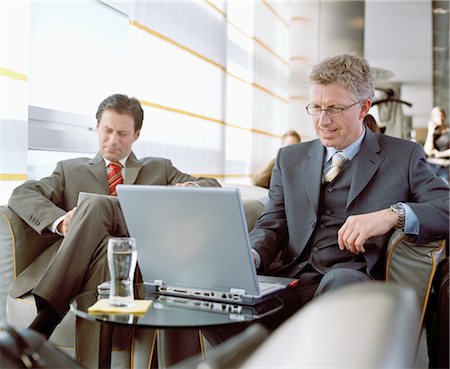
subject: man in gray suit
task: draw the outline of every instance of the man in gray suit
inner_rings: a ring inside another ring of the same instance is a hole
[[[60,235],[60,239],[51,245],[28,267],[19,275],[10,288],[9,294],[15,298],[31,291],[36,299],[38,314],[30,327],[49,337],[68,309],[70,301],[76,295],[87,290],[95,290],[98,284],[109,279],[106,257],[106,244],[110,236],[124,236],[129,235],[118,202],[103,198],[93,198],[86,200],[76,209],[79,192],[87,192],[101,194],[110,194],[114,192],[113,184],[108,183],[108,166],[112,163],[118,166],[118,182],[129,184],[197,186],[220,186],[216,180],[205,178],[195,178],[176,169],[169,160],[160,158],[145,158],[138,160],[132,150],[132,145],[139,137],[143,120],[143,110],[138,100],[124,95],[117,94],[108,97],[100,104],[96,115],[99,147],[99,152],[94,159],[80,158],[59,162],[54,172],[50,176],[37,181],[28,181],[14,190],[8,204],[27,224],[40,234],[52,232]]]
[[[374,92],[374,81],[368,62],[359,56],[343,54],[326,59],[314,67],[310,76],[310,103],[306,109],[312,120],[318,139],[281,148],[277,154],[267,201],[264,211],[250,234],[254,257],[259,273],[298,278],[299,282],[295,288],[289,288],[283,293],[284,309],[261,320],[270,330],[275,328],[316,295],[352,283],[383,279],[385,253],[389,238],[397,227],[421,243],[449,236],[449,193],[447,184],[429,170],[422,147],[413,142],[373,133],[362,122],[370,108]],[[206,331],[207,338],[214,343],[236,333],[229,330]],[[281,254],[281,262],[277,266],[273,263]]]
[[[374,93],[374,81],[368,62],[359,56],[345,54],[326,59],[314,67],[310,76],[310,103],[306,108],[319,139],[282,148],[277,155],[267,205],[250,236],[254,251],[254,257],[260,272],[267,272],[300,279],[296,292],[298,300],[297,308],[318,294],[354,282],[382,279],[385,253],[388,240],[395,228],[400,228],[421,243],[440,238],[449,238],[449,197],[448,186],[428,169],[422,146],[415,143],[371,132],[362,122],[369,110]],[[270,272],[271,262],[282,252],[282,265]]]

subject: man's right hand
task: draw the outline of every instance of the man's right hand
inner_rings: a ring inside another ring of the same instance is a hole
[[[76,207],[73,208],[73,209],[68,212],[67,213],[62,221],[58,224],[57,229],[59,233],[65,236],[68,233],[70,226],[71,221],[73,216],[76,209]]]

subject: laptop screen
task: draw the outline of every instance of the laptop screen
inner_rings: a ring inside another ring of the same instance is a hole
[[[229,291],[233,289],[245,290],[247,294],[258,294],[259,290],[255,268],[252,260],[245,217],[238,189],[151,186],[141,185],[118,185],[117,191],[130,235],[136,238],[139,266],[145,282],[162,284],[175,287],[222,291]]]

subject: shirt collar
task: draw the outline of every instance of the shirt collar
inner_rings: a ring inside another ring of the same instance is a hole
[[[363,126],[363,131],[359,137],[351,144],[344,149],[342,150],[337,150],[336,148],[332,147],[326,147],[325,159],[324,163],[328,162],[334,154],[338,151],[342,151],[342,152],[349,160],[349,161],[353,159],[359,151],[361,146],[362,141],[365,135],[366,129],[364,125]]]
[[[122,166],[122,168],[125,168],[125,164],[128,159],[129,155],[124,158],[120,160],[119,161]],[[111,162],[111,161],[105,158],[103,158],[105,162],[106,167],[108,167]]]

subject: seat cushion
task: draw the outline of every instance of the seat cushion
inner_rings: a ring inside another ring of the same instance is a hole
[[[30,293],[20,298],[14,298],[8,295],[7,303],[8,319],[8,323],[18,328],[24,328],[28,327],[35,317],[37,312],[34,298]],[[73,313],[69,312],[55,330],[50,339],[55,344],[69,353],[73,356],[74,354],[75,340],[75,317]]]
[[[34,298],[31,294],[27,294],[20,298],[14,298],[10,296],[7,297],[8,324],[17,328],[23,328],[28,327],[35,317],[37,312]],[[75,324],[76,318],[74,314],[69,311],[50,337],[50,341],[73,358],[75,358]],[[117,333],[113,337],[113,350],[111,360],[111,368],[130,368],[131,350],[130,345],[124,345],[124,342],[128,342],[128,339],[123,340],[124,336],[125,330],[119,327]]]

